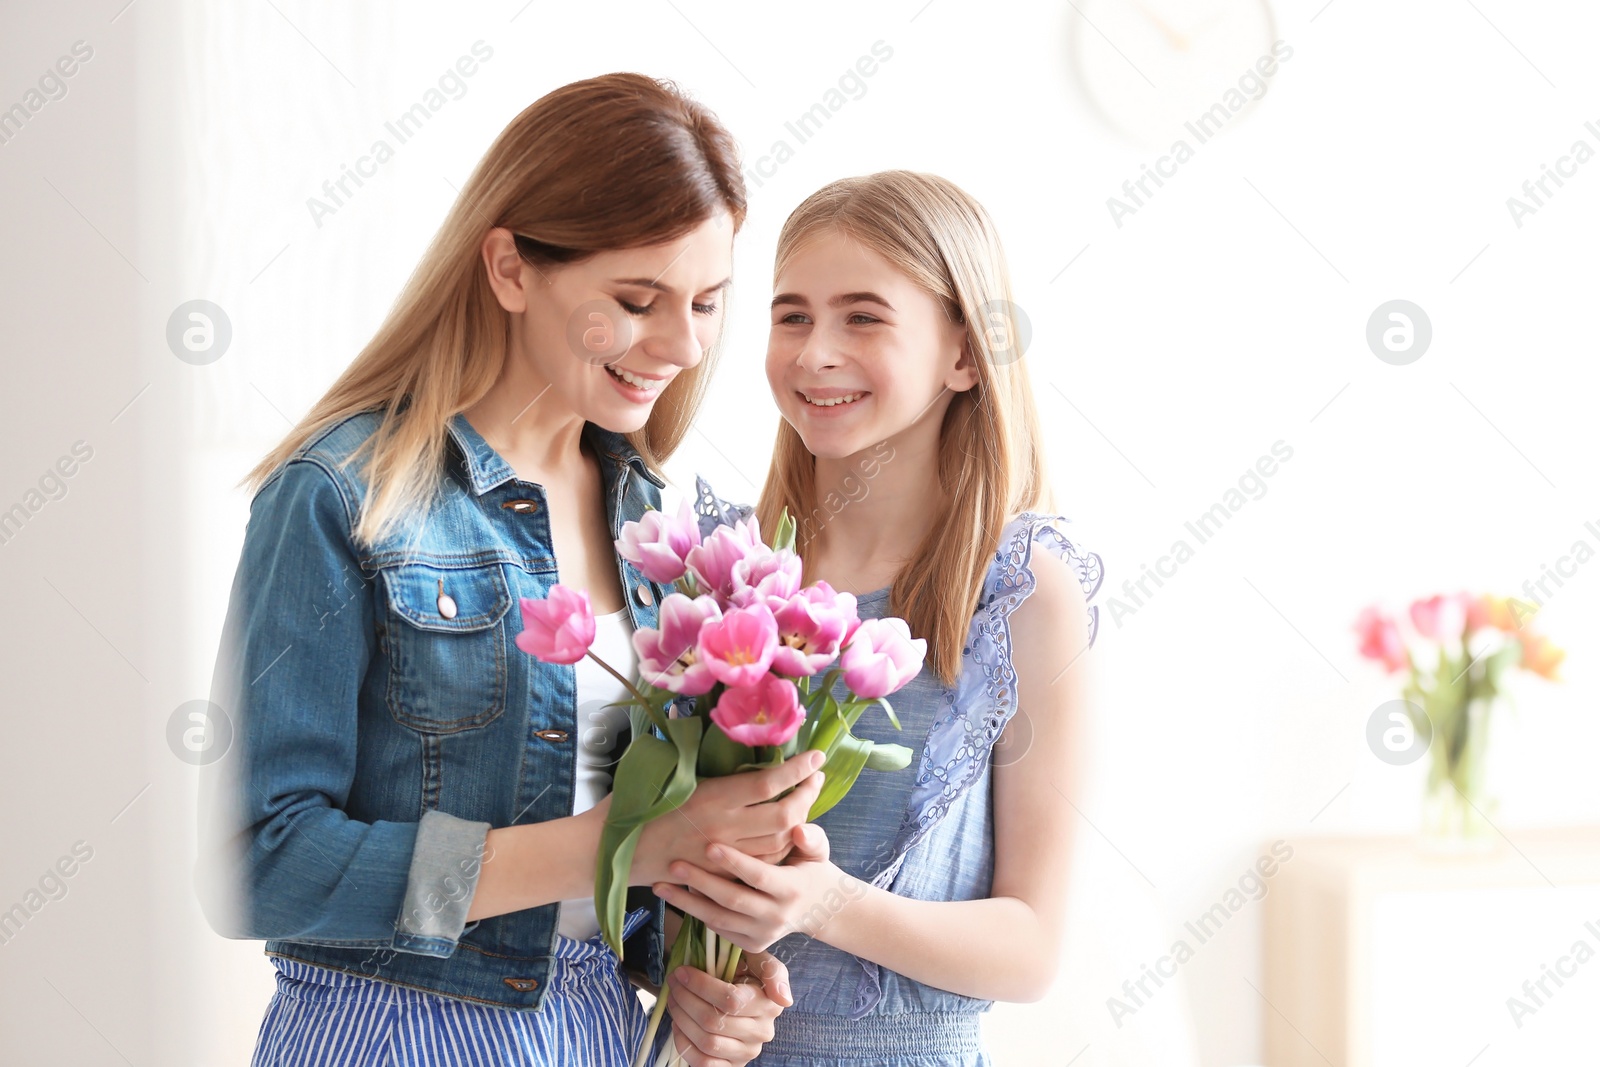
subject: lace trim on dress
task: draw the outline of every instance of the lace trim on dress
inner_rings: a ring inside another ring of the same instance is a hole
[[[709,536],[717,525],[734,525],[754,512],[754,506],[733,504],[717,496],[703,477],[697,475],[695,480],[697,497],[694,509],[702,537]]]

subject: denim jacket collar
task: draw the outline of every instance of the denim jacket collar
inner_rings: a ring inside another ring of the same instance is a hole
[[[467,479],[477,496],[517,477],[512,468],[484,439],[462,413],[456,413],[447,424],[447,429],[464,463]],[[586,421],[583,431],[584,436],[607,467],[605,480],[608,486],[613,484],[621,466],[629,465],[658,488],[663,488],[665,483],[649,466],[623,435]]]

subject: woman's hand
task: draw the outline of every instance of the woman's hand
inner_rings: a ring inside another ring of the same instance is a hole
[[[762,1047],[773,1038],[775,1017],[794,1002],[789,990],[787,969],[781,961],[765,952],[742,955],[733,984],[725,983],[696,968],[686,966],[675,969],[668,977],[666,996],[673,1024],[672,1041],[691,1067],[740,1067],[760,1054]]]
[[[813,823],[794,828],[791,839],[794,850],[780,867],[715,843],[702,848],[702,864],[679,861],[669,865],[669,876],[687,888],[662,882],[653,886],[656,894],[682,911],[701,919],[706,925],[747,952],[762,952],[782,937],[797,930],[815,938],[831,918],[865,891],[865,885],[828,860],[829,847],[825,831]],[[738,880],[731,880],[716,871],[725,871]]]
[[[630,885],[643,885],[664,880],[672,862],[684,860],[703,862],[707,844],[720,844],[773,863],[786,856],[793,831],[804,823],[823,783],[821,751],[800,752],[778,766],[699,781],[689,799],[679,808],[645,824],[632,865]],[[794,791],[776,803],[768,803],[790,788]]]

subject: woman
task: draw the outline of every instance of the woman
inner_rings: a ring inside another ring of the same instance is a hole
[[[902,616],[928,645],[923,673],[893,699],[904,734],[870,713],[857,724],[860,735],[914,747],[906,772],[864,775],[841,803],[795,836],[799,849],[780,867],[716,845],[702,845],[702,859],[672,863],[657,893],[749,950],[773,947],[792,972],[795,1005],[776,1020],[776,1036],[756,1062],[765,1067],[825,1064],[986,1065],[977,1016],[994,1000],[1029,1001],[1045,995],[1059,960],[1073,811],[1067,800],[1087,672],[1079,657],[1094,639],[1097,609],[1087,605],[1101,583],[1100,559],[1067,537],[1065,519],[1050,514],[1039,426],[1021,356],[1001,244],[982,205],[936,176],[894,171],[831,183],[798,206],[779,235],[766,374],[784,420],[757,513],[764,529],[786,508],[797,518],[806,577],[857,594],[862,617]],[[704,510],[725,521],[739,516],[703,491]]]
[[[732,138],[711,114],[663,82],[619,73],[558,88],[519,114],[488,150],[377,336],[247,480],[256,489],[218,660],[213,700],[239,723],[228,788],[205,811],[221,879],[205,900],[212,925],[229,936],[267,939],[279,986],[259,1033],[256,1064],[628,1064],[645,1030],[644,1011],[599,934],[592,903],[594,869],[613,765],[627,724],[620,682],[588,670],[542,664],[515,649],[519,598],[539,598],[559,579],[588,590],[601,617],[601,647],[631,650],[631,629],[653,623],[661,590],[613,551],[620,524],[660,505],[659,465],[685,434],[705,384],[746,201]],[[633,884],[646,885],[709,839],[779,860],[821,783],[811,761],[797,757],[780,767],[703,784],[678,813],[650,824],[634,857]],[[757,1053],[785,996],[782,969],[757,959],[766,986],[726,985],[699,974],[677,999],[733,1004],[711,1049],[677,1038],[695,1065],[741,1064]],[[630,894],[628,959],[661,984],[663,917],[650,893]]]

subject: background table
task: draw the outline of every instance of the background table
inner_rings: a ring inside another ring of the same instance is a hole
[[[1600,1017],[1600,826],[1536,829],[1507,829],[1487,851],[1440,853],[1414,837],[1320,837],[1292,841],[1294,854],[1273,880],[1265,904],[1263,987],[1266,1061],[1271,1067],[1416,1067],[1438,1063],[1455,1067],[1576,1063],[1593,1055],[1594,1021]]]

